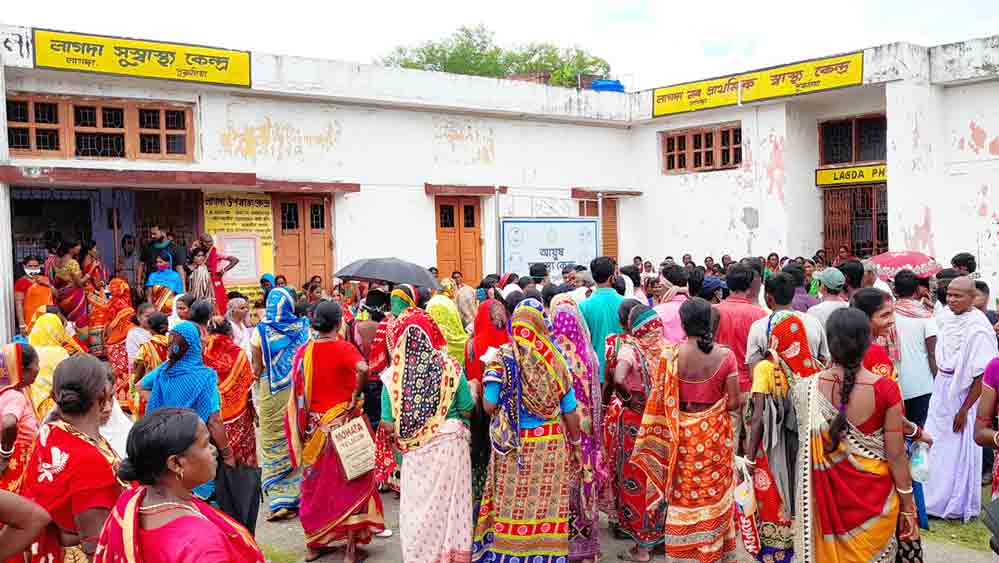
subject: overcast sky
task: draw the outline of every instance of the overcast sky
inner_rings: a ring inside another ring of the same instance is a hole
[[[999,34],[999,2],[992,0],[843,0],[820,2],[805,0],[696,0],[692,1],[590,0],[511,0],[487,2],[445,0],[407,1],[283,0],[279,1],[177,0],[154,2],[106,0],[89,4],[75,0],[8,1],[0,11],[1,23],[192,43],[231,48],[370,63],[400,44],[412,44],[446,35],[460,25],[483,23],[495,32],[499,43],[508,46],[537,40],[582,47],[611,62],[612,73],[632,89],[643,89],[899,41],[931,45]]]

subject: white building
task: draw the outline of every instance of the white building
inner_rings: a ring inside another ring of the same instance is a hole
[[[131,266],[126,235],[141,238],[157,222],[187,243],[201,228],[222,235],[229,247],[250,257],[236,281],[250,285],[264,271],[284,272],[294,286],[362,257],[392,255],[474,278],[499,270],[500,218],[599,215],[603,250],[625,262],[636,254],[657,259],[690,251],[698,261],[709,255],[811,255],[821,247],[833,255],[841,244],[858,254],[913,248],[946,260],[960,250],[975,252],[986,281],[999,281],[999,114],[999,36],[930,48],[898,43],[831,58],[673,87],[625,94],[549,87],[529,83],[386,68],[370,65],[107,38],[0,25],[1,84],[7,95],[0,146],[0,212],[13,212],[12,232],[0,233],[0,271],[7,273],[12,259],[42,253],[46,230],[96,239],[106,261],[126,275]],[[3,293],[0,310],[9,310],[11,295]]]

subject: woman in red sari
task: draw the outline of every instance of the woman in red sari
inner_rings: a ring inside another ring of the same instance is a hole
[[[332,430],[364,414],[361,408],[364,387],[368,374],[368,366],[356,348],[338,335],[343,316],[340,306],[332,302],[323,302],[316,309],[311,327],[319,333],[296,353],[292,375],[293,398],[289,403],[285,426],[293,466],[303,468],[299,514],[306,538],[308,550],[307,561],[313,561],[332,549],[345,545],[344,563],[351,563],[363,558],[363,552],[357,552],[356,545],[369,543],[374,535],[384,531],[383,508],[377,490],[374,470],[348,481],[329,436]]]
[[[255,414],[250,395],[255,378],[246,354],[231,338],[232,328],[226,317],[213,317],[208,326],[210,337],[203,353],[205,364],[216,371],[218,375],[218,384],[221,401],[221,417],[237,464],[257,466],[255,430]]]
[[[217,466],[216,453],[205,424],[195,412],[187,409],[161,408],[140,420],[129,435],[126,460],[122,462],[118,474],[122,480],[141,483],[122,494],[100,535],[94,563],[265,563],[265,558],[248,530],[222,512],[197,498],[193,492],[194,487],[214,479]]]
[[[111,416],[114,400],[112,376],[106,365],[93,356],[81,353],[62,361],[55,370],[53,394],[57,407],[55,419],[41,427],[25,473],[22,494],[48,511],[53,521],[30,548],[30,563],[60,563],[94,555],[100,530],[125,486],[115,475],[120,460],[110,445],[100,434],[99,429]]]
[[[216,310],[216,314],[225,315],[228,309],[228,303],[227,290],[223,281],[223,276],[235,267],[239,262],[238,257],[222,255],[214,245],[213,237],[206,233],[202,233],[195,244],[207,251],[206,264],[211,276]],[[222,262],[227,263],[223,268]]]
[[[38,421],[29,390],[39,371],[39,358],[37,352],[28,344],[8,344],[3,347],[0,371],[0,489],[16,493],[20,490],[23,474],[37,433]]]

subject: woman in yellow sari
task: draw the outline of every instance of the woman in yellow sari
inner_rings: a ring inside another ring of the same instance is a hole
[[[39,419],[43,419],[55,404],[51,396],[53,381],[53,373],[57,365],[70,356],[64,345],[68,338],[62,321],[56,314],[46,313],[37,318],[29,336],[29,342],[39,355],[39,373],[30,388],[30,395]]]
[[[465,366],[465,345],[468,339],[459,311],[453,300],[444,293],[439,293],[430,299],[426,306],[427,312],[437,324],[441,330],[447,342],[448,354],[461,365]],[[450,281],[452,287],[454,282]]]
[[[826,323],[833,364],[826,371],[798,382],[794,389],[800,443],[797,480],[798,504],[795,549],[796,560],[802,563],[835,563],[881,561],[895,561],[899,542],[918,539],[917,515],[904,437],[901,392],[896,382],[871,373],[861,365],[871,341],[870,324],[865,314],[856,308],[843,308],[833,312]]]

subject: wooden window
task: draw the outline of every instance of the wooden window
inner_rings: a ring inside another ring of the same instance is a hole
[[[10,152],[15,155],[34,154],[57,157],[61,155],[65,145],[63,130],[64,121],[59,104],[47,101],[18,97],[7,98],[6,106],[8,123],[8,141]]]
[[[875,115],[871,116],[861,116],[824,122],[819,125],[820,165],[832,165],[868,162],[882,162],[886,160],[887,142],[887,124],[885,115]]]
[[[663,156],[663,170],[665,174],[711,171],[735,168],[742,163],[742,144],[741,124],[736,123],[688,130],[664,132],[659,133]]]
[[[11,153],[16,156],[53,158],[146,159],[193,160],[194,141],[193,108],[186,104],[137,102],[127,100],[15,94],[7,97],[8,137]]]

